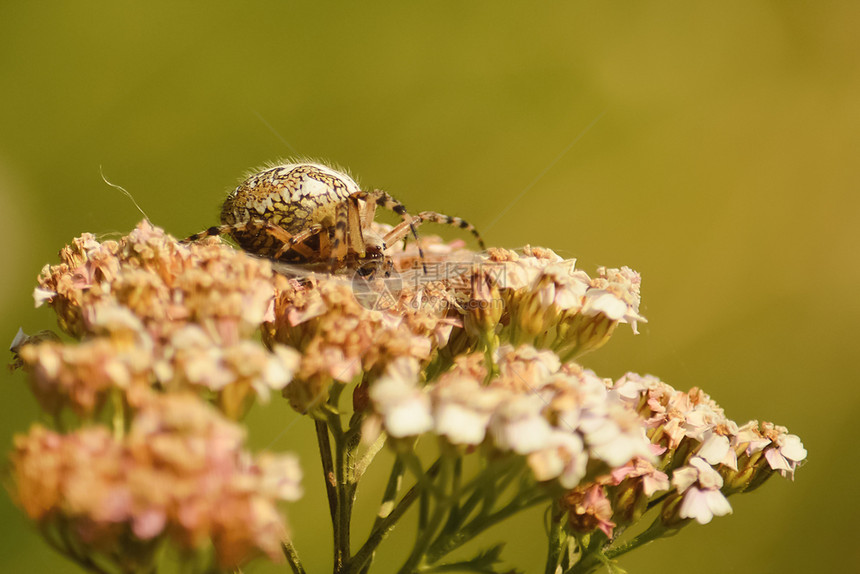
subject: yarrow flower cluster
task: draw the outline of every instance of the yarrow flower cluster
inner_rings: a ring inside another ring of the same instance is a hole
[[[245,431],[190,394],[147,395],[134,417],[126,434],[118,440],[105,426],[87,426],[65,436],[36,425],[28,435],[16,437],[12,460],[20,503],[30,518],[42,524],[67,528],[85,545],[106,550],[126,545],[137,550],[116,558],[123,567],[138,566],[134,560],[149,559],[161,538],[169,539],[184,550],[194,550],[212,542],[220,565],[232,568],[261,553],[277,561],[281,556],[281,543],[286,534],[285,524],[274,503],[279,500],[296,500],[301,494],[299,461],[290,455],[262,455],[255,459],[242,449]]]
[[[415,243],[393,249],[391,273],[382,277],[331,275],[283,265],[249,255],[211,238],[183,245],[145,221],[121,240],[100,242],[87,233],[60,252],[61,264],[44,267],[35,294],[36,304],[51,306],[69,343],[50,333],[15,337],[12,364],[24,370],[39,404],[56,420],[56,431],[39,426],[16,438],[12,456],[13,495],[53,546],[93,572],[110,562],[126,570],[154,569],[163,543],[188,553],[212,553],[216,570],[235,568],[256,556],[287,560],[294,572],[305,572],[276,502],[299,498],[301,470],[292,455],[248,454],[239,421],[254,402],[267,402],[278,391],[316,426],[333,530],[335,573],[368,572],[385,537],[420,498],[419,536],[399,572],[414,572],[432,567],[468,571],[493,571],[500,546],[465,560],[444,562],[445,557],[503,519],[534,505],[551,507],[546,572],[590,572],[643,543],[731,512],[727,496],[755,489],[775,472],[791,478],[807,456],[800,439],[781,426],[754,421],[739,426],[702,390],[679,391],[656,378],[629,373],[616,380],[603,378],[573,360],[605,344],[619,324],[640,324],[640,275],[628,268],[599,268],[593,277],[548,249],[528,247],[517,251],[493,248],[479,254],[434,238],[422,239],[422,258]],[[377,518],[361,547],[352,548],[350,523],[358,482],[386,443],[396,455]],[[650,516],[651,525],[629,540],[621,536]]]
[[[149,387],[154,374],[160,387],[170,390],[192,387],[216,394],[229,417],[236,418],[255,396],[267,401],[271,391],[285,388],[300,360],[297,351],[278,344],[269,350],[254,339],[260,325],[271,313],[276,286],[286,279],[275,274],[268,263],[216,245],[182,245],[145,222],[122,240],[99,243],[91,234],[85,234],[60,252],[61,264],[43,268],[35,294],[37,306],[48,304],[56,312],[61,330],[83,342],[70,346],[56,340],[37,345],[23,345],[23,338],[12,345],[20,348],[19,361],[31,371],[33,389],[43,408],[52,413],[67,405],[79,414],[92,415],[102,406],[111,389],[127,390],[138,386]]]
[[[244,449],[245,429],[235,422],[256,398],[264,401],[289,383],[300,362],[298,351],[281,345],[266,347],[256,338],[260,324],[269,312],[279,279],[266,262],[218,245],[182,245],[145,222],[121,240],[100,242],[87,233],[60,252],[61,264],[43,268],[35,294],[37,306],[48,304],[56,312],[61,330],[77,341],[65,342],[49,331],[29,338],[20,330],[12,345],[14,365],[28,371],[30,386],[43,409],[55,418],[58,433],[36,424],[27,435],[16,436],[12,457],[15,497],[51,544],[89,570],[97,571],[111,563],[122,571],[150,570],[162,544],[168,540],[192,562],[194,553],[214,553],[217,565],[227,571],[259,555],[283,561],[282,545],[289,531],[278,501],[294,501],[300,496],[301,469],[295,456],[266,454],[254,457]]]

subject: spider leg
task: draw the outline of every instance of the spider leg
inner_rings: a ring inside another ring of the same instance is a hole
[[[366,224],[361,212],[361,207],[357,198],[349,197],[347,201],[348,219],[347,230],[350,246],[355,253],[360,257],[366,256],[366,243],[364,239],[363,230],[368,223]]]
[[[331,240],[328,229],[327,229],[319,234],[319,252],[317,257],[319,261],[324,261],[331,256],[332,251]]]
[[[463,219],[457,217],[440,214],[435,212],[425,211],[413,217],[411,223],[416,227],[423,223],[428,221],[434,223],[455,226],[468,231],[475,237],[482,251],[486,248],[483,239],[474,227]],[[395,242],[405,237],[409,230],[408,222],[404,222],[395,226],[384,238],[386,245]]]
[[[302,238],[299,242],[291,242],[294,236],[279,226],[263,220],[254,219],[249,221],[233,224],[223,224],[219,226],[213,226],[204,231],[190,236],[181,242],[184,243],[197,241],[205,237],[218,236],[226,234],[233,236],[237,233],[253,231],[260,233],[265,233],[285,245],[289,245],[301,255],[307,258],[313,257],[314,253],[311,249],[301,244],[307,237]],[[277,251],[276,258],[280,257],[287,250],[282,247]],[[310,233],[308,237],[314,234]]]
[[[375,214],[377,206],[375,197],[373,197],[372,200],[365,201],[364,208],[361,218],[362,228],[365,229],[369,228],[371,224],[375,218]]]
[[[244,231],[248,226],[248,222],[238,224],[225,224],[218,226],[212,226],[205,230],[192,235],[180,241],[180,243],[188,243],[198,241],[206,237],[219,236],[225,234],[231,234],[237,231]]]
[[[312,257],[313,251],[302,243],[314,235],[318,234],[324,227],[320,224],[314,224],[294,235],[293,235],[286,241],[284,241],[280,248],[275,253],[273,259],[279,259],[285,253],[291,249],[296,251],[306,257]]]
[[[332,271],[336,270],[340,263],[344,261],[348,252],[348,245],[347,241],[349,217],[349,210],[347,201],[337,204],[335,215],[334,237],[332,242],[330,259]]]
[[[412,218],[408,213],[405,206],[384,191],[378,190],[371,192],[360,191],[354,193],[350,196],[367,202],[383,208],[392,211],[401,217],[403,221],[401,225],[406,225],[410,229],[415,240],[418,242],[419,238]],[[418,244],[419,257],[422,263],[422,267],[425,273],[427,272],[423,250]],[[373,214],[372,211],[366,210],[364,215]],[[385,245],[390,245],[387,241]]]

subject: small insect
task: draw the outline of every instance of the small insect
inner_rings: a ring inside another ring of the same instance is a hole
[[[221,213],[221,224],[189,237],[184,241],[196,241],[204,237],[228,234],[246,251],[281,262],[307,264],[328,264],[332,272],[351,268],[362,274],[369,274],[390,265],[384,251],[410,234],[418,240],[417,226],[426,221],[455,226],[470,231],[484,250],[483,240],[473,226],[460,218],[427,211],[411,216],[402,204],[384,191],[363,191],[351,177],[324,165],[313,163],[291,163],[272,167],[249,176],[225,199]],[[371,227],[378,206],[393,211],[403,220],[386,234],[380,236]],[[419,246],[419,256],[423,263],[424,256]]]

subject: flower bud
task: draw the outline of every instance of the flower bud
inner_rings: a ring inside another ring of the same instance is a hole
[[[572,532],[583,534],[587,534],[599,529],[610,539],[612,538],[613,530],[617,525],[610,520],[614,512],[602,486],[598,484],[592,484],[586,486],[578,487],[565,494],[561,501],[561,506],[568,511],[568,526]]]
[[[464,323],[467,333],[481,340],[486,341],[491,338],[501,318],[504,307],[498,288],[491,276],[479,269],[475,269],[471,277],[471,298],[467,301]]]

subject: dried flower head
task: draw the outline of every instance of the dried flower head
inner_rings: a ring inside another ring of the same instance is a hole
[[[98,242],[92,234],[85,234],[60,252],[61,264],[43,268],[35,294],[37,305],[49,304],[57,314],[60,326],[66,333],[77,338],[92,334],[95,329],[95,311],[104,304],[125,308],[139,318],[157,344],[177,329],[189,323],[199,324],[226,343],[233,343],[255,331],[266,316],[274,293],[274,275],[267,260],[253,258],[213,241],[183,246],[161,230],[144,221],[128,235],[117,241]]]

